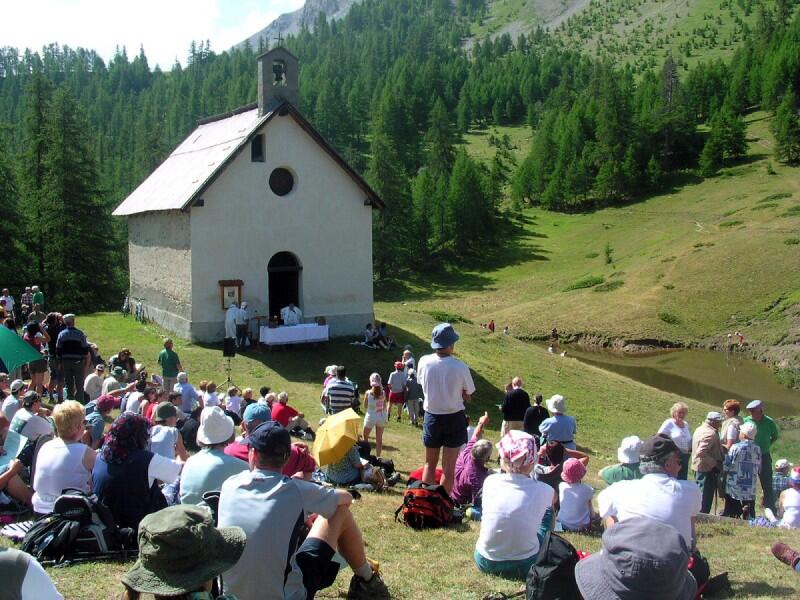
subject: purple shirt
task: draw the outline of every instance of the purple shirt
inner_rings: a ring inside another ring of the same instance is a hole
[[[451,495],[454,500],[461,504],[473,504],[477,493],[482,489],[483,483],[489,474],[489,470],[484,466],[477,463],[473,457],[471,451],[473,446],[477,439],[473,437],[461,451],[457,459],[455,470],[455,480]]]

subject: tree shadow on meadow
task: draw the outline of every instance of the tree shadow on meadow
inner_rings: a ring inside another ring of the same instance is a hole
[[[494,291],[496,280],[491,274],[501,269],[534,261],[548,261],[550,252],[535,240],[548,237],[525,227],[536,223],[535,218],[520,216],[505,226],[504,234],[499,242],[487,243],[477,251],[472,251],[456,256],[451,253],[444,253],[429,260],[430,268],[404,272],[404,276],[383,278],[375,281],[375,295],[377,300],[390,302],[399,301],[421,301],[444,297],[456,292]]]

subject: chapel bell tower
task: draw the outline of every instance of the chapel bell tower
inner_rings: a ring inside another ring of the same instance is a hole
[[[299,103],[299,75],[298,60],[293,54],[283,47],[278,46],[262,54],[257,58],[258,64],[258,100],[259,116],[262,116],[272,108],[277,100],[286,100],[296,107]]]

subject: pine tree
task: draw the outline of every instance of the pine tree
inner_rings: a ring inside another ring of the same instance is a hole
[[[796,97],[791,87],[785,94],[776,111],[771,127],[775,140],[775,152],[778,160],[792,165],[800,164],[800,116],[798,112]]]
[[[427,168],[422,168],[412,184],[412,216],[409,234],[408,250],[411,255],[413,263],[417,265],[423,265],[429,257],[433,232],[432,218],[434,217],[433,203],[437,202],[440,206],[443,204],[442,199],[438,197],[436,181]]]
[[[488,221],[492,218],[490,204],[484,196],[480,172],[477,163],[463,150],[458,150],[450,179],[450,184],[447,197],[448,217],[452,227],[452,240],[456,252],[462,252],[478,245],[481,241],[486,239]]]
[[[454,146],[456,139],[445,105],[441,98],[437,98],[431,111],[430,126],[424,138],[427,148],[427,165],[434,177],[447,177],[451,171],[455,158]]]
[[[411,202],[408,178],[403,168],[397,151],[389,136],[379,134],[373,137],[370,149],[371,157],[367,174],[367,179],[377,194],[382,198],[386,205],[373,221],[373,258],[375,269],[380,278],[385,278],[395,264],[393,258],[404,251],[403,246],[406,239],[411,212]]]
[[[700,156],[699,163],[700,173],[705,177],[710,177],[714,176],[722,165],[724,154],[724,144],[719,133],[712,129],[707,139]]]
[[[49,142],[43,157],[44,174],[43,205],[47,207],[40,222],[47,244],[46,262],[48,281],[55,304],[77,309],[94,309],[113,300],[119,291],[112,255],[111,234],[113,230],[108,210],[103,204],[99,193],[97,165],[94,160],[94,148],[87,123],[75,99],[67,89],[63,87],[56,90],[47,111],[44,132]]]
[[[15,175],[12,169],[13,162],[7,152],[4,132],[0,128],[0,206],[2,206],[2,218],[0,218],[0,238],[3,242],[5,247],[0,265],[0,280],[4,286],[17,288],[25,283],[24,277],[27,270],[26,249],[22,242],[24,238],[20,234],[19,198]]]

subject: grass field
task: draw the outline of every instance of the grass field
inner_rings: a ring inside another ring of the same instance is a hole
[[[438,310],[458,314],[479,323],[493,318],[500,328],[508,323],[515,336],[543,336],[555,326],[563,333],[584,333],[631,339],[659,339],[688,343],[718,339],[730,330],[740,329],[755,343],[770,345],[787,338],[800,302],[800,246],[786,241],[796,237],[800,222],[796,207],[800,204],[800,169],[782,166],[772,161],[768,120],[764,112],[748,115],[749,155],[739,163],[725,168],[716,178],[697,180],[689,173],[676,179],[670,192],[631,205],[572,215],[526,209],[504,247],[489,248],[473,267],[409,283],[399,282],[390,293],[414,300],[421,311]],[[523,154],[529,128],[505,128],[498,131],[510,134]],[[483,134],[466,137],[478,157],[489,152]],[[768,174],[767,164],[773,165],[775,174]]]
[[[569,359],[562,359],[501,333],[489,334],[475,324],[459,323],[458,354],[472,367],[478,391],[469,412],[475,417],[487,409],[493,419],[487,436],[496,441],[499,416],[495,406],[501,399],[505,382],[513,374],[522,376],[529,391],[566,394],[570,410],[579,420],[578,443],[591,454],[590,481],[598,490],[597,470],[615,460],[615,447],[622,436],[634,433],[644,436],[654,431],[666,416],[670,405],[679,398]],[[368,555],[381,562],[389,586],[395,598],[476,599],[491,591],[516,591],[518,583],[478,573],[471,560],[479,525],[471,522],[445,531],[415,532],[393,521],[394,510],[401,502],[401,488],[380,495],[368,493],[353,509],[369,543]],[[318,415],[323,367],[335,363],[344,363],[363,389],[372,370],[388,375],[394,354],[352,346],[344,342],[334,342],[321,347],[269,353],[254,351],[234,358],[232,378],[240,386],[270,385],[274,390],[288,390],[292,402],[311,416]],[[700,550],[709,556],[714,571],[730,571],[737,597],[768,599],[800,594],[800,578],[773,559],[767,550],[776,532],[726,524],[700,525]],[[111,314],[79,318],[79,324],[107,357],[123,346],[130,347],[136,359],[152,366],[160,346],[161,333],[155,326],[141,326],[131,319]],[[66,598],[99,600],[113,597],[118,589],[118,577],[131,565],[119,563],[96,563],[48,570]],[[417,357],[426,352],[426,340],[436,319],[411,302],[381,302],[377,307],[378,317],[387,321],[401,344],[411,343]],[[392,422],[385,432],[385,456],[393,458],[403,474],[420,465],[423,457],[418,430]],[[193,382],[210,377],[219,382],[225,379],[220,348],[193,345],[178,341],[175,347]],[[798,456],[800,445],[797,439],[785,435],[774,455]],[[569,535],[576,547],[593,551],[599,547],[599,536]],[[334,588],[318,595],[322,598],[335,598],[345,591],[350,573],[341,574]],[[690,400],[690,422],[694,427],[709,408]],[[779,535],[800,546],[800,533]]]

